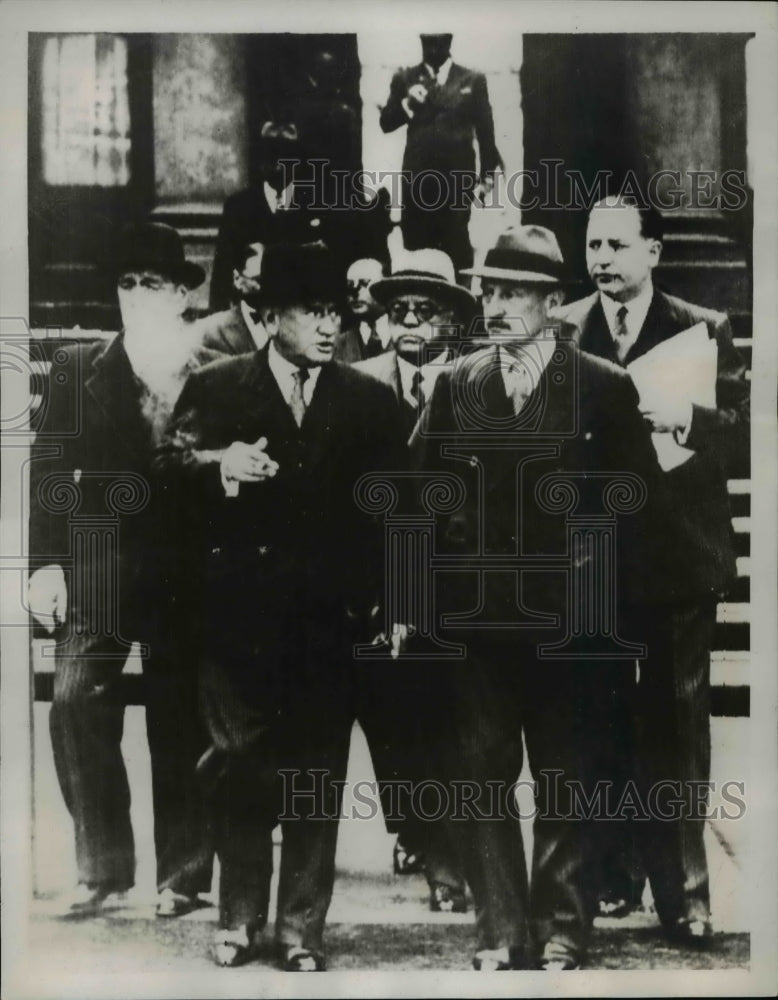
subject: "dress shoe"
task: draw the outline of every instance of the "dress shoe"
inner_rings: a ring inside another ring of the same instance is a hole
[[[398,836],[394,845],[393,852],[393,869],[395,874],[405,876],[423,872],[425,860],[423,852],[419,851],[415,851],[411,848],[406,848],[402,841],[400,836]]]
[[[214,955],[216,964],[222,967],[236,967],[244,964],[252,959],[256,950],[256,931],[244,924],[234,929],[220,929],[214,933]]]
[[[454,888],[442,883],[433,883],[430,888],[430,911],[435,912],[467,913],[467,904],[464,890]]]
[[[325,970],[325,963],[323,955],[300,946],[290,946],[282,949],[279,964],[284,971],[291,972],[313,972]]]
[[[688,920],[680,919],[668,933],[670,940],[679,944],[700,949],[706,949],[712,944],[713,933],[710,921],[702,919]]]
[[[73,891],[63,898],[60,902],[62,916],[71,918],[88,917],[118,909],[126,904],[126,892],[122,890],[116,890],[113,886],[104,884],[93,886],[80,882]]]
[[[159,893],[155,914],[158,918],[177,918],[200,908],[207,907],[209,904],[198,897],[177,893],[168,886]]]

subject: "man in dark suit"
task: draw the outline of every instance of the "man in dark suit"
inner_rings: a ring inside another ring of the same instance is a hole
[[[372,285],[383,277],[385,272],[383,262],[373,258],[361,258],[351,263],[346,274],[346,314],[336,341],[335,359],[349,364],[377,356],[386,351],[389,345],[389,336],[386,319],[382,308],[373,298],[369,290]]]
[[[253,243],[244,247],[236,263],[232,276],[233,288],[233,301],[229,309],[207,315],[195,323],[195,332],[201,341],[203,356],[209,360],[218,360],[221,356],[248,353],[260,348],[267,342],[267,335],[258,312],[256,298],[259,291],[259,278],[263,248],[262,243]]]
[[[385,257],[389,209],[387,192],[365,193],[360,189],[347,191],[344,198],[332,194],[312,160],[312,151],[297,123],[266,122],[262,129],[259,146],[259,177],[252,186],[229,196],[225,202],[215,250],[209,304],[212,311],[228,309],[232,296],[232,274],[239,265],[244,248],[249,244],[302,243],[320,240],[325,242],[335,255],[344,272],[350,262],[364,256]]]
[[[74,821],[79,885],[65,906],[68,915],[94,915],[116,902],[116,896],[134,885],[135,859],[127,777],[121,750],[124,710],[119,679],[133,640],[142,642],[146,693],[146,724],[151,756],[159,916],[176,916],[199,906],[198,893],[210,891],[212,860],[204,811],[196,788],[195,765],[208,743],[200,722],[191,668],[193,626],[178,615],[172,592],[187,543],[161,515],[157,494],[149,487],[152,453],[186,376],[196,365],[196,340],[181,317],[189,291],[203,280],[202,268],[185,260],[179,235],[167,226],[148,224],[129,227],[122,235],[114,268],[124,329],[115,339],[65,349],[37,419],[31,471],[30,606],[34,615],[56,639],[54,687],[50,724],[55,766],[65,801]]]
[[[325,223],[322,206],[317,204],[303,160],[304,153],[297,125],[265,122],[260,139],[260,175],[256,184],[229,197],[225,202],[216,245],[210,289],[210,308],[215,311],[227,309],[232,297],[233,273],[246,246],[253,243],[306,242],[322,238]]]
[[[426,472],[450,471],[462,482],[463,499],[453,512],[438,517],[437,550],[455,572],[440,574],[435,597],[436,619],[458,627],[445,635],[466,643],[465,660],[451,661],[439,693],[439,711],[449,719],[450,745],[439,744],[438,768],[452,788],[463,781],[479,793],[475,808],[448,822],[475,899],[478,943],[474,966],[482,971],[538,967],[549,971],[577,968],[584,958],[595,909],[591,880],[596,818],[573,807],[572,789],[579,786],[587,796],[617,749],[611,745],[612,711],[632,646],[590,610],[608,599],[608,574],[617,573],[620,603],[628,599],[644,568],[634,516],[618,518],[619,505],[609,505],[609,484],[624,482],[634,493],[634,509],[650,483],[655,463],[648,433],[636,408],[636,392],[629,379],[614,366],[580,353],[548,314],[561,303],[565,267],[553,233],[531,225],[505,231],[475,273],[481,278],[488,344],[460,358],[441,374],[411,443],[414,465]],[[522,733],[536,785],[532,875],[528,887],[519,817],[513,793],[522,765]],[[610,510],[616,563],[597,567],[597,548],[570,539],[581,520],[593,530]],[[603,582],[602,591],[586,596],[577,583],[596,578]],[[619,608],[609,607],[610,621],[620,622]]]
[[[638,687],[636,731],[641,736],[636,767],[644,789],[663,781],[681,782],[687,796],[693,783],[710,780],[709,671],[717,602],[736,577],[735,552],[726,481],[728,461],[739,447],[746,448],[749,396],[745,365],[734,346],[727,316],[671,296],[654,287],[652,275],[661,253],[662,219],[655,209],[638,207],[613,197],[598,203],[591,211],[587,234],[587,265],[598,292],[563,309],[559,316],[574,326],[581,349],[626,367],[661,343],[700,323],[717,348],[716,405],[670,403],[644,414],[653,431],[672,436],[690,452],[686,461],[661,474],[668,507],[661,528],[661,546],[668,559],[663,597],[642,610],[652,638]],[[711,937],[708,871],[703,839],[705,802],[698,800],[689,816],[638,824],[644,864],[651,883],[657,913],[668,936],[704,946]],[[612,859],[605,886],[606,898],[637,902],[642,884],[623,857],[624,841]]]
[[[474,258],[468,234],[471,200],[476,187],[474,136],[478,140],[481,184],[489,188],[495,171],[503,165],[495,144],[493,118],[484,74],[453,63],[450,52],[452,34],[421,34],[423,62],[413,67],[398,70],[392,79],[389,96],[380,116],[381,129],[388,133],[407,125],[407,138],[403,161],[403,204],[402,229],[406,249],[432,247],[443,250],[452,258],[457,269],[469,266]]]
[[[271,342],[260,351],[208,365],[187,383],[157,469],[171,482],[184,481],[203,514],[203,557],[206,562],[205,636],[201,672],[202,700],[214,750],[224,768],[217,787],[217,847],[221,861],[220,926],[216,942],[217,962],[232,966],[251,958],[255,937],[267,918],[272,859],[271,831],[280,818],[283,835],[276,929],[280,965],[291,972],[323,969],[322,934],[333,887],[337,821],[352,724],[369,667],[351,664],[353,642],[370,639],[383,586],[383,529],[355,506],[354,486],[368,471],[402,469],[406,461],[404,438],[393,396],[388,389],[332,359],[343,293],[343,276],[331,252],[322,244],[267,247],[260,277],[263,321]]]

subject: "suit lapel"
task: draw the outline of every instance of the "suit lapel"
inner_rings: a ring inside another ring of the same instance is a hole
[[[289,406],[284,398],[268,363],[268,346],[254,353],[245,370],[242,382],[246,397],[246,415],[250,423],[257,426],[261,429],[274,426],[287,435],[298,435],[299,431]],[[268,433],[262,429],[263,434]]]
[[[615,346],[598,293],[582,324],[580,337],[578,343],[581,350],[606,359],[621,366]]]
[[[256,347],[254,340],[244,318],[239,304],[233,305],[233,313],[232,320],[226,332],[226,339],[229,346],[235,354],[240,354],[252,352]]]
[[[624,362],[628,363],[647,353],[661,342],[679,332],[681,328],[669,305],[663,293],[655,289],[649,309],[638,337],[628,353]]]
[[[147,455],[149,444],[149,433],[140,411],[140,390],[123,346],[123,339],[118,335],[94,361],[91,375],[85,381],[86,390],[108,422],[112,425],[121,440],[141,457]]]

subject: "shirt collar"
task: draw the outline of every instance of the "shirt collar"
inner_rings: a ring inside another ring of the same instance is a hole
[[[453,61],[452,57],[450,55],[436,73],[429,64],[425,63],[425,67],[433,78],[437,80],[438,84],[444,85],[447,81]]]
[[[264,181],[264,191],[267,202],[270,209],[273,214],[279,209],[287,209],[291,206],[293,182],[290,182],[280,193],[276,192],[275,188],[266,181]]]
[[[367,320],[360,320],[358,328],[360,337],[366,346],[373,328],[379,337],[383,348],[386,349],[389,337],[389,333],[385,315],[379,315],[372,323]]]
[[[506,386],[506,390],[510,391],[511,367],[515,362],[521,363],[522,358],[526,359],[524,366],[535,388],[549,363],[557,345],[556,338],[543,337],[535,339],[509,350],[502,345],[498,345],[498,351],[502,353],[499,361],[503,380]]]
[[[613,336],[617,321],[617,315],[622,306],[626,306],[627,310],[626,321],[627,329],[632,335],[637,336],[642,328],[653,297],[653,284],[649,281],[644,289],[634,298],[628,302],[622,303],[601,292],[600,299],[612,337]]]
[[[273,340],[271,338],[268,351],[268,363],[271,371],[278,385],[284,399],[288,402],[291,396],[294,385],[294,375],[300,368],[283,357],[277,349]],[[308,403],[312,395],[321,370],[321,366],[307,368],[309,376],[303,387],[303,395]]]
[[[435,380],[446,365],[450,363],[450,353],[448,348],[444,354],[437,356],[426,364],[418,367],[396,353],[403,396],[409,397],[413,383],[414,377],[417,372],[421,373],[423,387],[427,396],[430,392]]]

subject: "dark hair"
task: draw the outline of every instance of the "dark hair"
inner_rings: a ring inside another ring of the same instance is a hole
[[[638,214],[640,227],[640,234],[646,239],[662,241],[664,233],[664,224],[662,215],[656,207],[651,204],[641,204],[635,197],[627,195],[623,196],[610,196],[599,200],[591,207],[590,214],[599,207],[627,207],[634,208]]]

